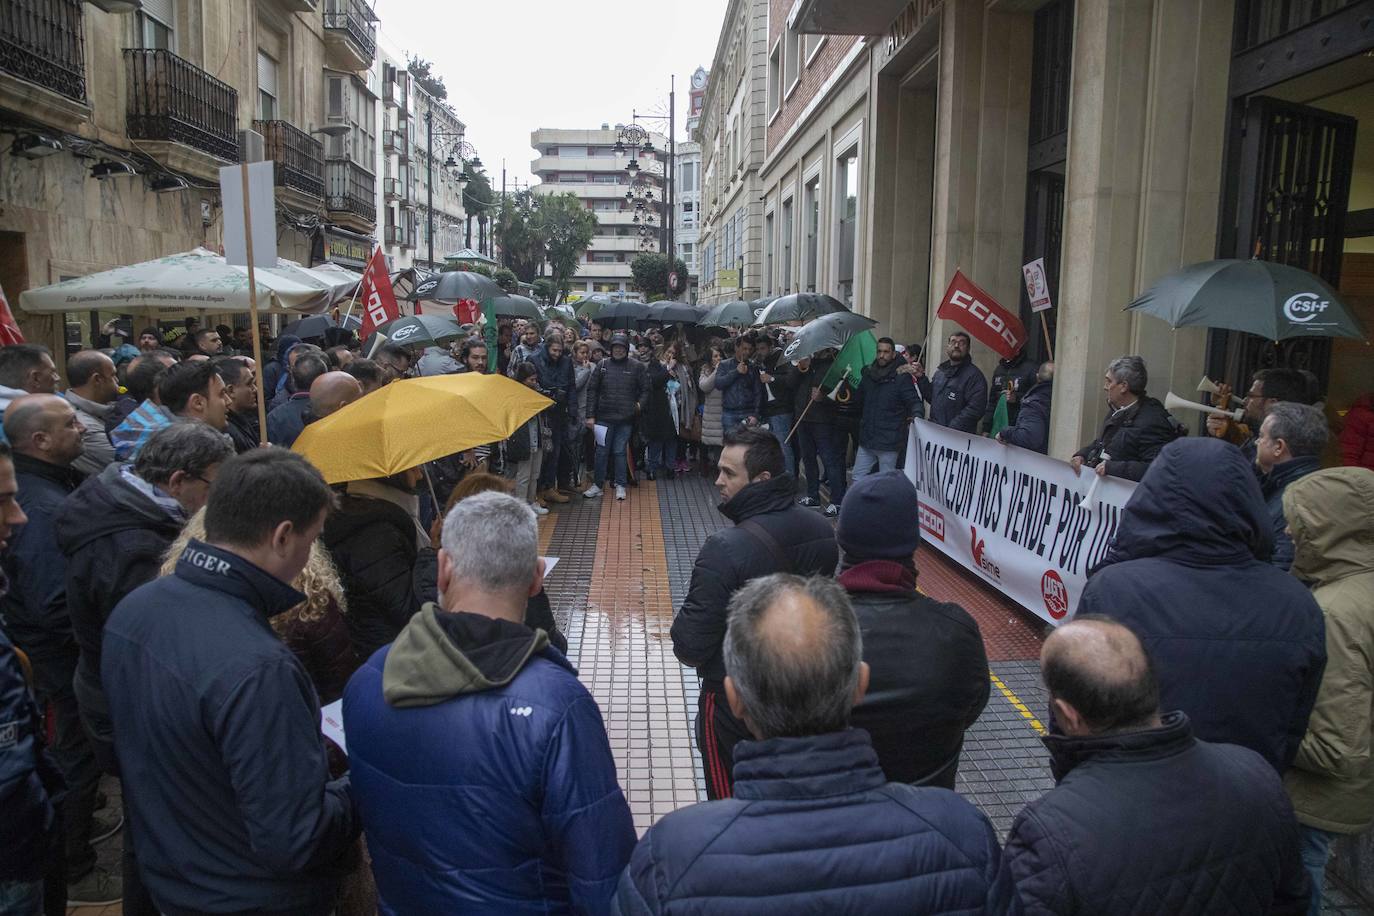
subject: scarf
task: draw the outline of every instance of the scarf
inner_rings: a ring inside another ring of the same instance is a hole
[[[837,580],[847,592],[894,593],[916,591],[917,573],[912,565],[895,560],[877,559],[859,562],[846,568],[837,576]]]

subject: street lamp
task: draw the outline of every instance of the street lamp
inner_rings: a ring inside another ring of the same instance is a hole
[[[472,145],[466,142],[462,131],[444,130],[435,130],[433,123],[433,111],[432,107],[424,113],[427,138],[426,160],[428,261],[431,269],[435,267],[434,240],[433,178],[434,144],[436,136],[440,139],[454,141],[442,166],[446,169],[462,168],[456,178],[460,186],[467,183],[469,177],[466,171],[465,159],[476,169],[481,167],[481,161]]]
[[[618,157],[630,152],[632,157],[626,168],[632,180],[632,189],[636,181],[641,180],[638,174],[640,170],[637,160],[640,152],[652,155],[656,152],[648,131],[635,122],[642,120],[666,121],[668,128],[668,157],[665,189],[662,198],[665,208],[663,227],[664,243],[660,248],[668,253],[670,272],[676,263],[675,235],[676,212],[675,175],[675,77],[671,77],[667,116],[640,115],[632,110],[632,123],[621,129],[613,150]],[[653,230],[647,228],[653,224],[651,212],[644,223],[640,225],[641,245],[646,244]],[[652,202],[654,198],[650,188],[639,203]],[[646,205],[641,209],[651,209]]]

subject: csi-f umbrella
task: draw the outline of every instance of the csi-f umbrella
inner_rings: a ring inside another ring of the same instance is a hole
[[[505,294],[492,299],[492,305],[493,313],[499,318],[520,318],[542,322],[545,318],[537,305],[533,300],[523,296],[512,294]]]
[[[769,304],[758,314],[753,323],[759,326],[805,322],[820,316],[836,313],[846,313],[850,311],[845,305],[829,295],[819,293],[803,292],[779,297]]]
[[[407,298],[412,301],[425,300],[433,300],[451,304],[460,299],[470,299],[478,302],[504,295],[504,290],[492,279],[476,272],[459,270],[436,273],[418,282],[412,292]]]
[[[878,323],[872,319],[849,311],[844,311],[821,316],[810,321],[797,330],[795,335],[783,350],[783,358],[794,363],[826,349],[841,349],[857,334],[871,329]]]
[[[467,373],[398,380],[307,426],[292,448],[317,467],[328,483],[386,477],[473,447],[505,440],[553,401],[502,375]]]
[[[603,327],[626,330],[634,328],[638,322],[645,320],[648,314],[648,306],[642,303],[630,301],[613,301],[596,312],[591,319]]]
[[[647,316],[641,321],[650,322],[658,322],[662,324],[676,324],[695,325],[699,324],[703,315],[703,311],[689,304],[675,301],[662,301],[648,305]]]
[[[699,321],[700,326],[725,328],[750,326],[761,311],[763,306],[757,306],[753,303],[741,300],[719,304],[709,309]]]
[[[1366,340],[1366,330],[1326,282],[1306,270],[1269,261],[1225,259],[1192,264],[1163,277],[1125,308],[1160,318],[1175,328],[1192,326],[1242,331],[1273,341],[1304,337],[1342,337]]]
[[[389,321],[379,326],[376,333],[370,337],[364,352],[371,353],[373,349],[372,343],[379,334],[392,343],[409,346],[440,346],[466,336],[462,328],[455,320],[433,315],[420,315],[416,316],[406,316]]]

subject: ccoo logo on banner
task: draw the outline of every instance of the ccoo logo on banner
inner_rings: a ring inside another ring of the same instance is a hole
[[[1113,477],[1102,478],[1089,504],[1083,500],[1094,477],[1088,470],[1078,477],[1065,462],[916,419],[909,434],[905,472],[920,492],[919,518],[923,539],[1014,601],[1053,624],[1072,616],[1085,584],[1087,571],[1104,556],[1115,534],[1122,508],[1136,484]]]

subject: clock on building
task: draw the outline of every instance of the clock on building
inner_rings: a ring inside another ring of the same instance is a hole
[[[706,86],[708,75],[704,69],[698,68],[693,75],[691,81],[693,88],[698,89],[702,89]]]

